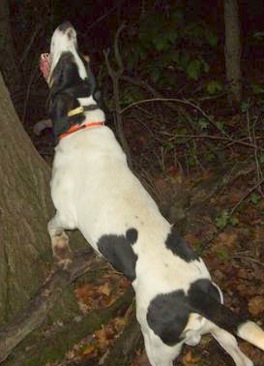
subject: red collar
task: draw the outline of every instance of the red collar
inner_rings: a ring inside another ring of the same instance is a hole
[[[71,134],[81,130],[87,129],[95,127],[104,126],[104,122],[87,122],[81,125],[74,125],[70,127],[67,131],[59,136],[59,141],[65,137],[66,137]]]

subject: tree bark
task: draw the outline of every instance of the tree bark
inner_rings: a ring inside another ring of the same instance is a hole
[[[239,103],[242,97],[241,78],[241,67],[240,63],[241,59],[241,52],[240,29],[239,18],[238,5],[237,0],[224,0],[224,11],[225,33],[225,55],[226,77],[228,84],[228,99],[231,104]]]
[[[0,69],[2,70],[5,82],[12,94],[19,89],[21,76],[20,74],[16,56],[10,22],[9,5],[9,0],[1,0],[0,3]]]
[[[51,257],[49,239],[46,228],[47,223],[52,211],[49,189],[50,172],[46,164],[38,154],[21,124],[14,109],[8,92],[0,74],[0,181],[1,185],[0,196],[0,314],[0,324],[5,323],[26,304],[32,293],[36,291],[47,271]]]

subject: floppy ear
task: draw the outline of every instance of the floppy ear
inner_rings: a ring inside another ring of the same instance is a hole
[[[51,90],[51,94],[54,95],[59,92],[62,91],[75,84],[76,78],[78,81],[79,77],[77,67],[73,60],[71,53],[64,53],[60,58],[58,63],[54,69],[52,73],[51,79],[49,83],[50,85]]]
[[[56,121],[62,118],[67,117],[67,113],[72,109],[73,109],[74,103],[74,98],[69,93],[65,92],[61,92],[56,94],[55,93],[54,97],[51,97],[50,110],[50,116],[53,121]]]
[[[66,131],[72,124],[77,124],[82,122],[85,117],[81,113],[71,118],[69,122],[68,112],[73,109],[80,105],[79,104],[74,97],[70,94],[66,92],[60,92],[55,95],[51,100],[50,107],[50,117],[53,122],[53,133],[56,140],[60,135]]]

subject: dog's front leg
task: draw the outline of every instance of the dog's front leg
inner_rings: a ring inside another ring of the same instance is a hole
[[[48,226],[48,230],[51,240],[53,255],[58,264],[62,269],[67,270],[72,262],[72,252],[69,245],[69,239],[64,230],[66,228],[63,224],[57,211],[55,216],[49,221]]]

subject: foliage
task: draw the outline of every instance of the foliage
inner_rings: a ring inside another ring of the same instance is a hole
[[[238,223],[239,222],[237,218],[231,215],[228,210],[225,209],[220,212],[220,213],[216,218],[215,220],[216,226],[219,229],[223,229],[229,225],[234,226],[236,226]]]
[[[204,23],[199,20],[195,21],[189,21],[186,16],[186,12],[180,5],[171,5],[169,12],[158,12],[154,10],[148,12],[142,16],[139,20],[137,32],[131,37],[127,39],[125,55],[127,68],[130,73],[135,74],[156,84],[161,87],[174,87],[178,84],[179,78],[195,82],[201,79],[210,69],[210,52],[212,52],[218,43],[218,39],[214,32]],[[213,94],[222,89],[221,83],[216,80],[212,80],[206,85],[205,89],[209,94]]]

